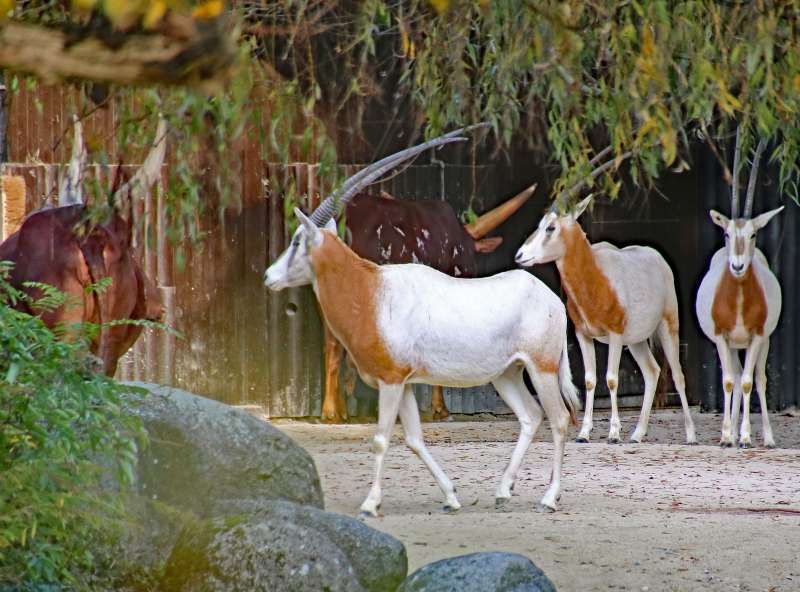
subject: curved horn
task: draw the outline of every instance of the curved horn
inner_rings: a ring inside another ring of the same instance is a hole
[[[513,197],[478,217],[474,222],[464,225],[466,231],[475,241],[479,240],[504,222],[520,208],[530,197],[538,185],[535,183],[514,197]]]
[[[324,226],[331,218],[335,216],[340,207],[344,206],[358,191],[371,184],[397,165],[410,159],[428,149],[454,142],[466,141],[467,138],[459,137],[459,134],[481,127],[486,127],[488,123],[481,123],[458,129],[418,145],[388,156],[358,172],[346,180],[339,189],[327,197],[315,210],[311,216],[311,220],[319,227]]]
[[[166,118],[159,113],[159,120],[152,146],[142,165],[132,178],[117,190],[116,195],[125,195],[126,192],[130,192],[130,196],[133,200],[141,198],[153,186],[160,176],[166,151],[168,126]]]
[[[65,206],[83,203],[82,180],[83,173],[85,169],[87,157],[86,149],[83,137],[81,120],[77,115],[73,115],[74,135],[71,159],[68,168],[67,174],[63,177],[59,188],[58,203],[59,206]]]
[[[744,210],[743,217],[747,219],[751,218],[755,191],[759,168],[759,163],[763,152],[766,146],[765,140],[761,139],[757,147],[752,164],[748,185]]]
[[[585,177],[569,188],[562,191],[556,198],[555,202],[562,202],[577,193],[586,183],[588,179],[594,180],[605,172],[633,155],[633,151],[628,151],[618,157],[612,159],[597,167],[593,170]],[[599,153],[590,161],[590,165],[593,165],[600,161],[604,156],[610,152],[611,147],[609,146]]]
[[[733,167],[731,197],[731,217],[734,219],[739,217],[739,182],[738,184],[740,165],[740,126],[737,126]]]

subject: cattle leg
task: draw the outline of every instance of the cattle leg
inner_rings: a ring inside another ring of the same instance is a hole
[[[401,384],[389,384],[379,383],[378,422],[373,441],[373,451],[375,455],[375,476],[373,484],[367,497],[360,507],[361,514],[376,517],[382,498],[381,481],[385,457],[389,445],[405,387]]]
[[[399,410],[400,418],[404,429],[406,445],[425,463],[445,496],[445,503],[444,510],[448,512],[458,510],[461,506],[457,499],[455,487],[445,473],[425,446],[417,403],[411,385],[405,387]]]
[[[583,423],[579,434],[575,441],[579,443],[587,443],[593,426],[593,420],[592,422],[594,394],[597,380],[596,375],[596,359],[593,339],[576,330],[576,336],[578,340],[581,351],[584,367],[585,389],[585,405]]]
[[[766,367],[769,349],[769,341],[765,339],[756,368],[756,384],[758,392],[761,412],[762,416],[762,434],[764,446],[768,448],[775,448],[775,443],[769,419],[767,405],[766,394],[767,384]]]
[[[340,365],[342,360],[343,347],[326,326],[325,331],[325,385],[322,409],[322,420],[327,423],[337,423],[347,419],[347,412],[346,401],[339,384]]]
[[[611,403],[611,413],[608,440],[609,443],[620,443],[620,427],[621,427],[618,410],[617,396],[619,364],[623,345],[621,339],[621,335],[615,334],[609,335],[609,350],[606,376],[606,380],[610,395]]]
[[[431,406],[434,420],[443,421],[451,421],[450,414],[443,397],[443,387],[439,385],[432,385],[432,395]]]

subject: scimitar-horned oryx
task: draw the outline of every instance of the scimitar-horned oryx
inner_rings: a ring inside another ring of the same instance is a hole
[[[566,346],[566,312],[559,298],[534,276],[519,269],[480,279],[453,278],[424,265],[414,264],[377,265],[358,256],[337,237],[333,217],[352,196],[396,166],[427,149],[462,140],[463,128],[383,159],[350,178],[307,218],[299,209],[294,211],[302,223],[293,236],[289,247],[265,272],[265,286],[275,290],[312,283],[326,323],[353,359],[363,381],[379,389],[379,418],[372,446],[376,456],[375,481],[360,510],[375,517],[381,504],[381,477],[393,427],[399,412],[408,446],[425,462],[446,497],[446,511],[460,508],[454,486],[424,444],[417,404],[410,385],[418,383],[460,387],[475,386],[491,382],[518,418],[522,428],[511,459],[495,492],[499,504],[510,498],[516,474],[543,415],[544,408],[553,430],[554,458],[550,484],[538,508],[553,511],[560,492],[561,468],[568,421],[579,401],[571,379]],[[523,383],[523,368],[529,372],[539,401],[532,397]]]

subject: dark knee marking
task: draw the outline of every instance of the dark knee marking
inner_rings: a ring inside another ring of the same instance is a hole
[[[610,390],[615,390],[617,387],[617,380],[614,378],[608,378],[607,381],[607,385]]]

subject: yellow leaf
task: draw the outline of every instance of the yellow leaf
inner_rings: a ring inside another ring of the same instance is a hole
[[[796,74],[793,80],[795,91],[795,92],[800,93],[800,74]]]
[[[15,0],[0,0],[0,19],[6,19],[14,9],[16,4]]]
[[[97,0],[72,0],[72,8],[78,11],[82,11],[89,12],[94,9],[97,3]]]
[[[141,1],[123,0],[104,0],[103,5],[103,11],[107,17],[116,28],[124,30],[129,28],[136,24],[140,17],[143,11]]]
[[[145,29],[151,29],[160,23],[167,9],[167,6],[165,2],[161,0],[156,0],[151,2],[145,13],[143,20],[143,25]]]
[[[449,0],[429,0],[429,2],[437,12],[441,14],[449,8],[450,2]]]
[[[202,20],[210,20],[219,16],[222,12],[224,8],[224,2],[221,0],[210,0],[196,6],[192,12],[193,19]]]

